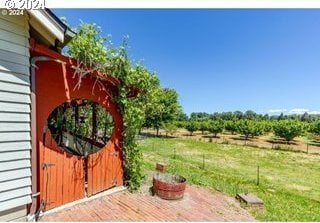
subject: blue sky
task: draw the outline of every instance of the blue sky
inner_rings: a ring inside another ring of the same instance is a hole
[[[130,9],[57,9],[53,11],[59,16],[65,16],[70,26],[76,26],[81,20],[85,22],[94,22],[102,28],[104,34],[112,34],[112,41],[116,44],[121,43],[123,36],[129,35],[130,53],[135,60],[143,59],[146,66],[157,73],[161,81],[162,86],[173,88],[178,92],[180,101],[186,113],[197,112],[245,111],[250,109],[260,113],[278,114],[281,110],[287,113],[300,113],[306,111],[313,113],[320,113],[320,10],[279,10],[207,9],[193,10],[171,9],[167,10],[155,9],[138,10]]]

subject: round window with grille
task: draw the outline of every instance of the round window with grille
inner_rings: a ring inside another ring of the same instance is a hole
[[[84,156],[97,152],[106,145],[111,136],[114,125],[112,117],[106,109],[97,103],[86,99],[75,99],[70,102],[66,102],[54,109],[48,117],[47,124],[55,141],[56,141],[57,145],[67,152],[75,155]]]

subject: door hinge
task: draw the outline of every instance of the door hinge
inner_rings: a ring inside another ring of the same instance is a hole
[[[113,182],[112,180],[112,184],[113,186],[117,185],[117,177],[114,177]]]
[[[38,193],[34,193],[30,196],[35,197],[40,196],[40,192],[36,192]]]

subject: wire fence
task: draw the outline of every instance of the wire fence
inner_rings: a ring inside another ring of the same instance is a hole
[[[228,143],[221,143],[221,146],[213,144],[216,142],[212,140],[212,151],[208,143],[205,149],[203,145],[198,147],[196,142],[194,148],[190,148],[190,144],[188,141],[187,146],[182,142],[180,147],[179,142],[169,143],[167,149],[164,145],[169,142],[166,138],[159,138],[161,139],[149,144],[149,152],[145,153],[151,155],[146,157],[150,162],[162,162],[168,164],[171,172],[181,173],[186,175],[190,179],[201,185],[206,185],[211,184],[205,181],[211,181],[214,187],[225,191],[226,188],[233,193],[238,193],[254,186],[267,186],[280,184],[282,185],[286,184],[288,185],[296,181],[296,177],[299,177],[302,181],[309,182],[308,177],[295,175],[295,171],[292,170],[297,167],[294,160],[300,157],[299,153],[275,153],[270,149],[256,148],[251,150],[245,147],[242,153],[242,148],[236,148],[228,145]],[[239,151],[239,155],[232,155],[233,151]],[[272,157],[281,157],[273,161]],[[304,159],[309,159],[305,154]],[[225,154],[224,151],[228,153],[228,149],[230,154]],[[301,171],[304,172],[303,165]],[[210,142],[208,139],[204,142]],[[288,161],[293,163],[287,164]],[[244,143],[238,145],[246,145]]]
[[[187,153],[179,149],[174,148],[169,152],[165,154],[158,152],[155,145],[153,152],[159,156],[147,157],[152,159],[152,163],[156,163],[159,162],[167,165],[171,172],[181,174],[190,182],[201,185],[213,186],[216,190],[227,192],[234,194],[245,192],[249,192],[249,188],[253,186],[259,186],[262,182],[262,186],[265,182],[261,180],[261,176],[265,177],[260,171],[264,169],[259,164],[253,163],[241,164],[241,168],[227,161],[221,160],[217,161],[216,154],[205,152]],[[245,169],[245,172],[244,172],[240,169]]]
[[[201,142],[210,142],[220,144],[225,144],[247,146],[257,148],[275,149],[276,150],[289,151],[306,153],[315,154],[320,154],[320,143],[316,143],[309,140],[304,140],[304,142],[294,142],[286,143],[288,142],[273,137],[267,138],[262,140],[258,138],[245,138],[238,135],[221,135],[217,137],[212,137],[211,135],[193,134],[195,135],[185,134],[167,135],[160,131],[159,136],[157,137],[166,138],[175,138],[192,139]],[[145,132],[140,135],[146,137],[155,136],[153,133]]]

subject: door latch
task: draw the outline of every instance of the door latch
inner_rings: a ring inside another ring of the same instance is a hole
[[[115,151],[111,153],[112,156],[117,157],[119,156],[119,152],[117,151]]]
[[[42,165],[42,169],[47,169],[48,167],[55,166],[55,164],[51,163],[47,163],[43,162]]]

